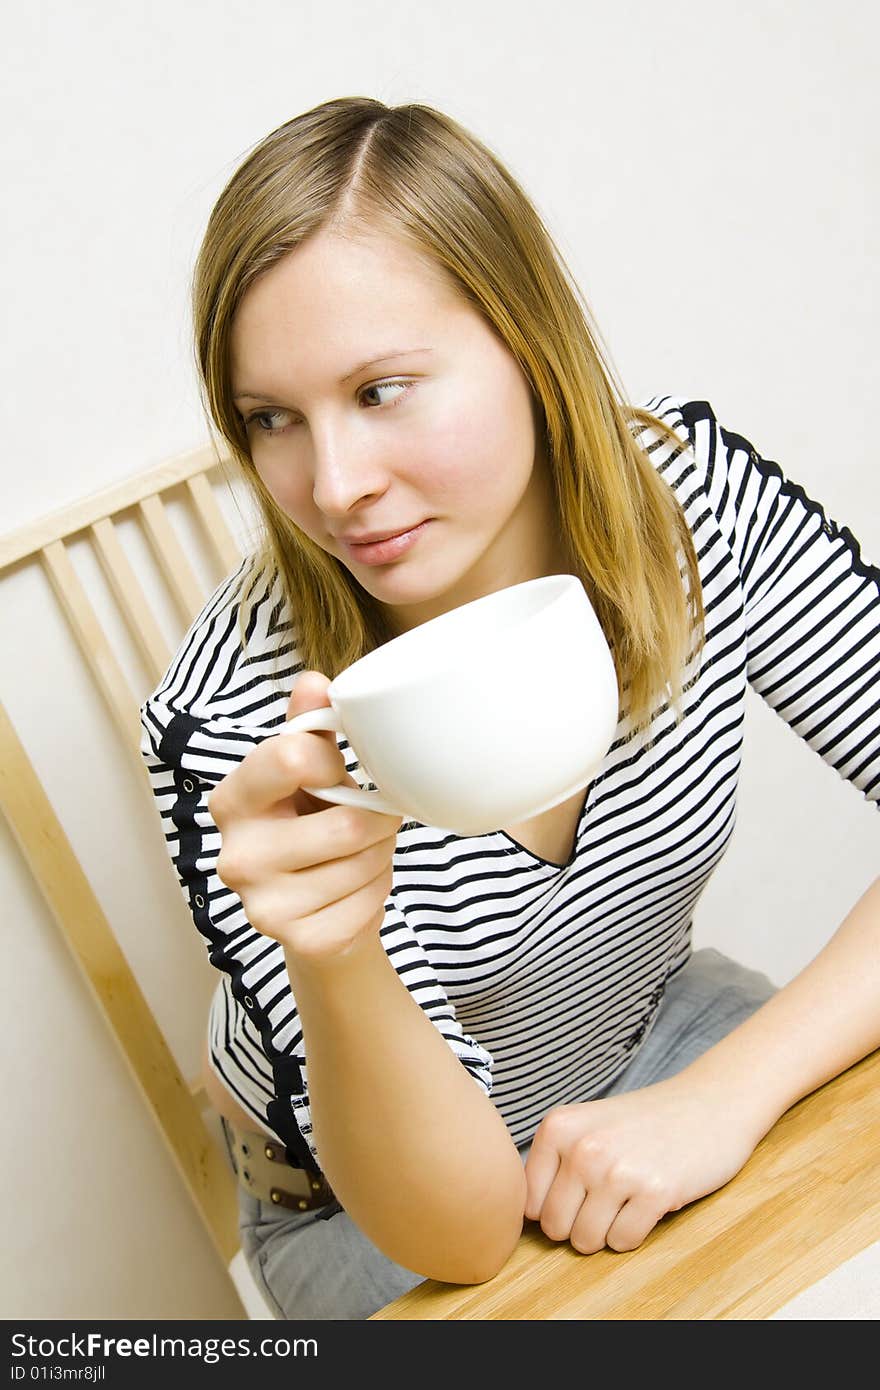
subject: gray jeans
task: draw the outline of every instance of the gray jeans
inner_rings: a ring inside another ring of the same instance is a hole
[[[280,1210],[239,1189],[241,1247],[249,1267],[268,1304],[280,1320],[362,1320],[423,1281],[422,1277],[390,1261],[359,1229],[344,1210],[324,1220],[316,1212],[298,1213]],[[683,971],[669,984],[654,1025],[632,1063],[602,1094],[607,1096],[644,1087],[676,1073],[742,1022],[776,991],[767,977],[738,965],[712,948],[695,952]],[[519,1150],[524,1162],[531,1144],[526,1143]]]

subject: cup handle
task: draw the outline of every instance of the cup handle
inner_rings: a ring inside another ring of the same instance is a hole
[[[328,802],[352,806],[395,816],[402,816],[406,814],[388,803],[379,793],[360,788],[353,788],[343,784],[330,787],[303,787],[311,794]],[[283,724],[277,732],[282,735],[294,733],[329,730],[345,734],[339,715],[330,705],[306,711]]]

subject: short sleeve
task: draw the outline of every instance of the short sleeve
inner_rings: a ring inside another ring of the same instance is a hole
[[[679,408],[695,452],[704,467],[708,500],[734,557],[742,585],[747,641],[747,673],[750,684],[816,753],[875,804],[880,803],[880,571],[862,556],[859,543],[847,527],[839,525],[772,461],[761,456],[748,439],[720,425],[707,401],[688,401]]]

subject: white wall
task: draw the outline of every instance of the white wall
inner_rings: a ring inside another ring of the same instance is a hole
[[[579,280],[630,395],[682,391],[711,401],[723,423],[745,435],[859,536],[866,559],[880,560],[880,485],[874,464],[878,370],[878,7],[869,3],[599,0],[470,0],[466,3],[299,4],[286,0],[85,0],[19,6],[4,25],[3,186],[11,212],[0,262],[7,325],[1,363],[5,385],[3,531],[206,441],[188,343],[187,280],[211,203],[245,152],[274,127],[316,103],[342,94],[427,102],[447,111],[494,147],[532,194]],[[235,1317],[237,1306],[9,837],[3,830],[0,893],[7,912],[3,989],[9,1062],[3,1151],[7,1212],[0,1293],[6,1317]],[[701,902],[696,935],[786,981],[819,947],[878,870],[876,814],[756,699],[750,706],[739,822],[732,847]],[[96,717],[59,629],[42,627],[41,585],[15,577],[3,592],[4,697],[76,843],[92,857],[95,888],[112,912],[130,904],[129,948],[188,1072],[194,1067],[207,984],[200,943],[183,932],[171,947],[178,992],[160,987],[154,926],[179,908],[151,827],[137,819],[128,769],[81,768],[76,761],[77,730]],[[104,808],[119,796],[136,836],[107,825]]]

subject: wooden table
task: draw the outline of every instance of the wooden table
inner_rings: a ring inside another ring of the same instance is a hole
[[[547,1320],[762,1319],[880,1238],[880,1050],[792,1107],[766,1136],[742,1171],[722,1189],[665,1218],[636,1251],[621,1253],[606,1250],[586,1256],[546,1237],[536,1222],[527,1222],[518,1246],[501,1272],[491,1281],[473,1287],[426,1282],[373,1315],[373,1320]]]

